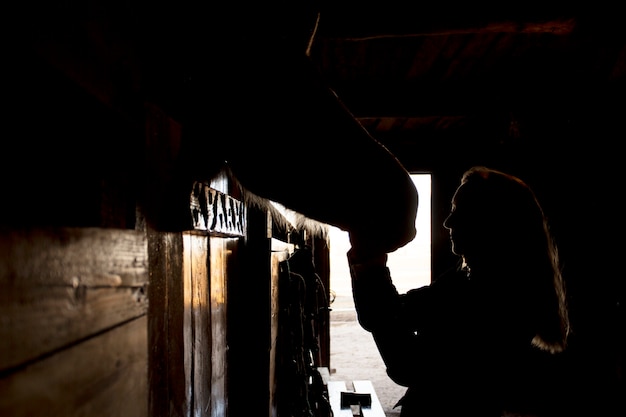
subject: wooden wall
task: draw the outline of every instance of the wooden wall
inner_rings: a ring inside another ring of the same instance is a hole
[[[216,204],[230,200],[231,204],[215,209],[214,204],[203,205],[226,221],[221,229],[207,227],[200,213],[195,229],[182,232],[162,232],[149,228],[144,231],[92,227],[86,228],[40,228],[19,230],[3,229],[0,241],[1,326],[0,331],[0,415],[15,416],[47,415],[52,416],[242,416],[264,408],[270,416],[276,406],[272,392],[275,350],[271,348],[277,336],[277,259],[271,253],[271,218],[266,211],[251,207],[252,216],[230,216],[230,207],[246,210],[242,203],[204,184],[193,189],[203,191],[190,200],[189,216],[203,194]]]
[[[148,255],[145,235],[131,230],[87,228],[83,229],[66,228],[60,229],[3,232],[0,241],[0,281],[2,288],[0,303],[2,322],[0,329],[0,415],[29,416],[39,415],[62,416],[85,415],[117,416],[122,415],[147,415],[148,375],[147,339],[148,281]]]
[[[46,49],[14,44],[8,54],[13,58],[4,79],[10,81],[5,97],[8,104],[0,114],[6,128],[0,176],[2,199],[0,213],[0,416],[45,415],[55,417],[90,416],[177,417],[201,415],[220,416],[258,415],[259,405],[271,414],[271,342],[273,335],[271,246],[274,225],[266,207],[244,204],[240,190],[222,175],[214,154],[192,159],[199,164],[192,167],[184,157],[194,153],[193,146],[185,148],[183,125],[169,109],[134,95],[134,87],[107,72],[117,65],[115,60],[97,63],[71,49],[59,32],[51,32]],[[139,70],[130,61],[122,72]]]

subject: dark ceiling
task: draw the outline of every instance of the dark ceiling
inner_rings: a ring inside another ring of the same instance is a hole
[[[468,1],[427,2],[390,0],[374,2],[342,0],[303,3],[283,0],[216,4],[210,10],[193,1],[90,1],[82,2],[37,2],[20,5],[11,15],[5,46],[36,53],[21,52],[7,62],[17,64],[14,78],[29,82],[41,77],[25,73],[41,65],[23,63],[32,56],[58,70],[98,100],[125,114],[137,113],[145,101],[154,101],[176,118],[191,108],[211,137],[223,137],[230,126],[251,125],[245,137],[270,137],[273,129],[283,129],[289,104],[282,108],[265,101],[277,88],[259,86],[289,78],[290,55],[307,51],[322,78],[369,133],[394,152],[409,170],[427,170],[454,154],[459,158],[514,143],[535,143],[527,152],[578,142],[582,135],[608,124],[603,133],[610,135],[625,115],[626,23],[618,3],[588,2],[518,1],[508,2]]]
[[[568,140],[554,136],[565,134],[566,127],[582,119],[593,125],[623,115],[626,66],[626,23],[617,8],[593,1],[581,6],[573,3],[527,2],[405,2],[390,0],[369,6],[350,1],[334,2],[322,9],[310,55],[333,90],[356,117],[375,137],[400,156],[407,165],[423,166],[423,161],[414,158],[426,149],[444,153],[451,147],[462,147],[482,142],[497,143],[547,135],[557,142]]]

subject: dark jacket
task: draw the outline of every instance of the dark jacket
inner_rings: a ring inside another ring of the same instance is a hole
[[[474,279],[470,280],[465,272],[457,268],[440,277],[430,285],[399,294],[392,282],[388,268],[380,266],[366,266],[352,265],[353,294],[359,322],[364,329],[371,332],[392,380],[400,385],[408,387],[406,394],[400,401],[402,417],[417,416],[431,417],[436,416],[501,416],[506,408],[520,410],[525,407],[524,397],[531,395],[533,358],[539,353],[530,345],[533,335],[524,329],[514,308],[488,288],[484,288]]]

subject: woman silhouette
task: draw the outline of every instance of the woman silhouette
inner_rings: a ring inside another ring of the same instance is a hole
[[[387,255],[376,250],[376,245],[368,241],[364,233],[350,232],[352,246],[348,253],[355,304],[361,326],[372,333],[391,380],[409,388],[400,402],[402,416],[490,416],[555,414],[555,407],[543,382],[546,359],[565,350],[569,327],[564,286],[557,253],[544,213],[533,191],[517,177],[485,167],[474,167],[465,172],[453,197],[451,211],[443,225],[450,233],[452,252],[459,256],[459,265],[426,286],[398,294],[386,265]]]

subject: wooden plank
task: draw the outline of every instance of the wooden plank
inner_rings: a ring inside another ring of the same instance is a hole
[[[351,389],[347,386],[345,381],[328,381],[327,385],[329,398],[334,417],[353,417],[353,410],[350,408],[341,408],[341,392],[369,393],[371,396],[371,407],[362,407],[362,417],[385,417],[385,413],[372,385],[371,381],[367,380],[357,380],[352,381],[353,389]]]
[[[230,240],[227,283],[228,349],[228,416],[273,416],[268,409],[272,407],[273,389],[270,385],[274,374],[270,370],[273,359],[270,355],[271,350],[272,296],[272,284],[274,280],[271,274],[270,255],[270,240],[268,234],[268,216],[266,211],[256,206],[247,206],[247,235],[245,239]]]
[[[363,413],[363,417],[385,417],[385,413],[383,408],[377,396],[374,388],[370,380],[354,380],[353,383],[355,392],[360,393],[369,393],[371,396],[371,407],[364,408]]]
[[[289,255],[293,250],[293,246],[277,239],[271,239],[271,276],[270,280],[271,284],[270,295],[270,341],[269,370],[270,378],[269,383],[270,395],[269,402],[270,406],[268,416],[276,416],[278,413],[277,392],[277,360],[279,337],[279,317],[280,313],[279,296],[279,287],[280,263],[288,259]]]
[[[150,264],[149,307],[149,367],[148,374],[150,390],[149,397],[150,417],[176,417],[188,415],[185,411],[186,404],[184,362],[184,350],[183,324],[184,320],[183,273],[183,241],[182,234],[173,232],[165,233],[148,228],[149,260]]]
[[[186,400],[190,415],[201,415],[202,411],[210,407],[211,371],[211,329],[209,305],[208,237],[183,233],[184,251],[183,263],[184,267],[184,326],[183,330],[184,338],[184,350],[186,389]]]
[[[148,280],[146,240],[143,233],[132,230],[85,228],[64,228],[55,230],[3,231],[0,236],[0,306],[0,370],[7,372],[16,367],[63,348],[124,322],[146,314],[148,305],[146,290]]]
[[[48,416],[78,417],[83,416],[116,417],[123,416],[148,417],[147,357],[148,353],[147,338],[147,315],[72,347],[61,351],[43,360],[35,362],[20,372],[0,378],[0,415],[15,417]]]
[[[209,242],[210,266],[210,293],[208,298],[210,318],[210,343],[211,355],[205,359],[205,369],[210,370],[210,405],[203,412],[209,411],[211,417],[221,417],[229,414],[227,408],[229,398],[227,391],[228,352],[227,329],[227,282],[230,271],[229,265],[232,261],[233,246],[237,243],[237,238],[230,238],[210,237]]]
[[[354,417],[350,408],[342,409],[340,404],[341,396],[341,391],[348,391],[345,381],[329,381],[327,385],[330,405],[333,412],[333,417]]]
[[[330,372],[328,368],[329,367],[322,366],[321,367],[317,367],[318,372],[319,372],[321,377],[324,384],[327,385],[330,380]]]
[[[183,234],[184,250],[184,344],[186,400],[189,415],[204,415],[218,417],[227,415],[227,346],[226,283],[228,272],[229,257],[233,252],[230,246],[236,242],[236,238],[215,237],[202,236],[188,232]]]

